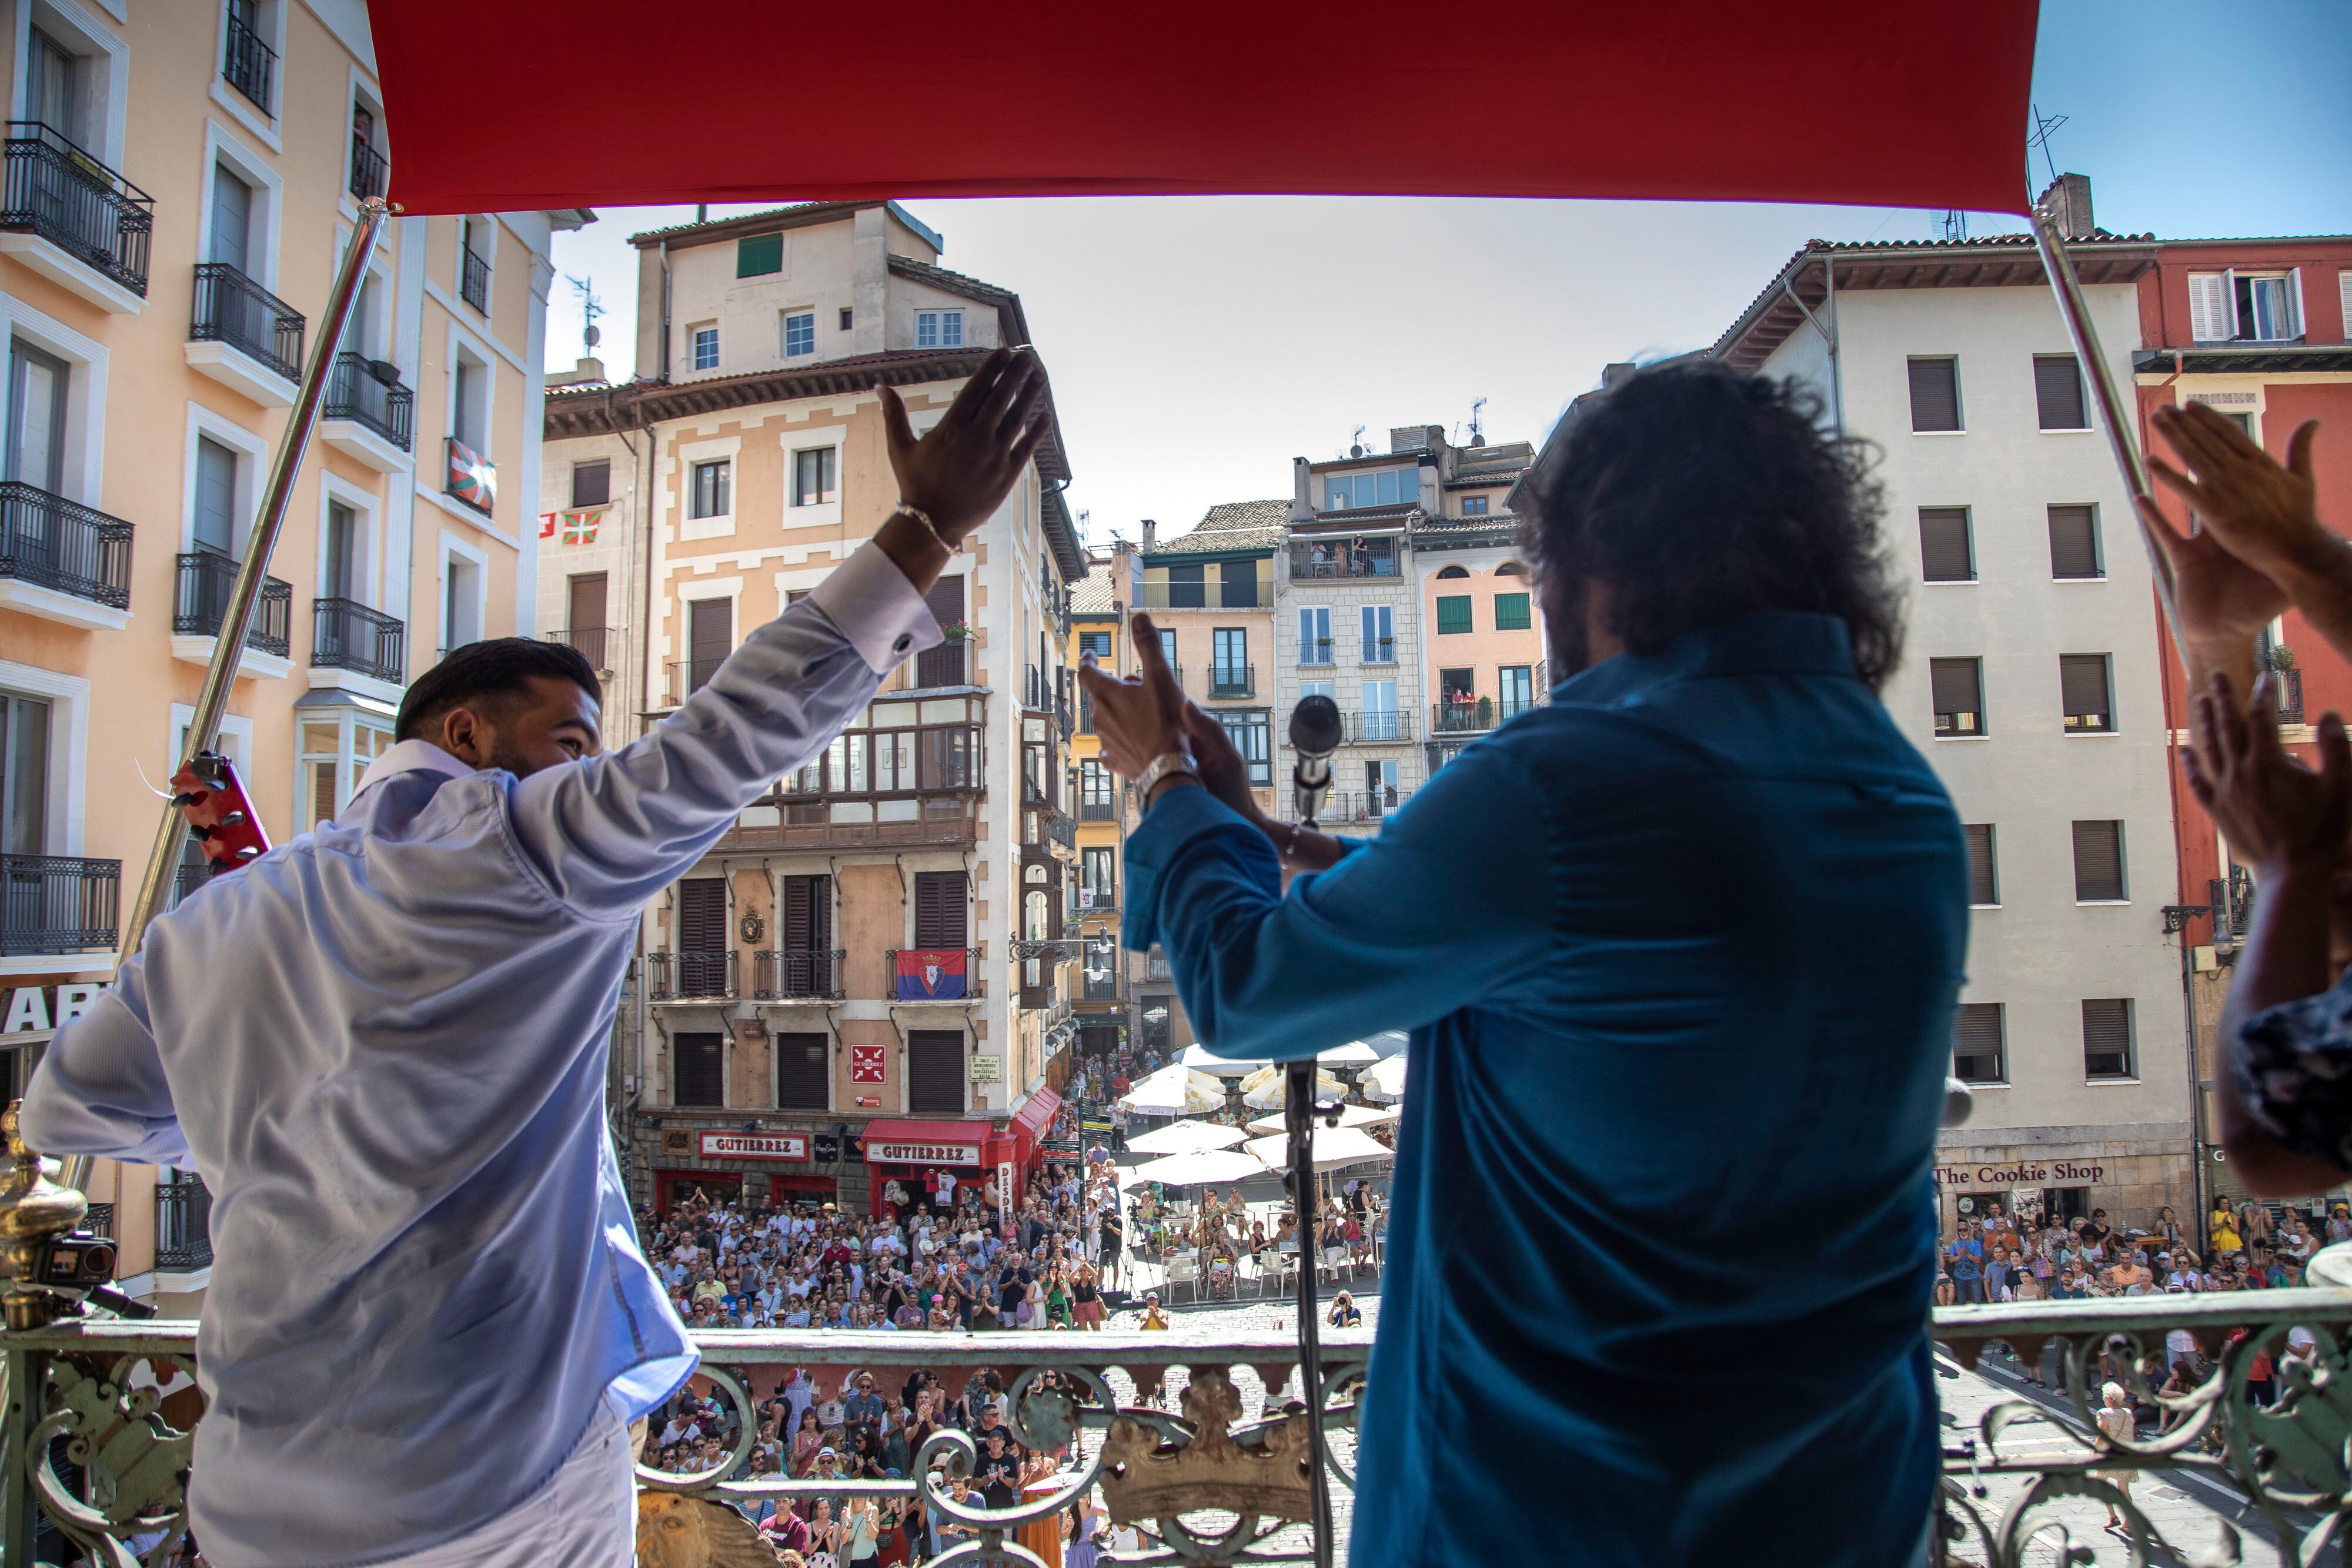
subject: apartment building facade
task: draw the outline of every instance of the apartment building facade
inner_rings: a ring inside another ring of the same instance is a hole
[[[1460,449],[1452,474],[1440,482],[1444,513],[1416,519],[1410,531],[1424,653],[1420,705],[1425,722],[1425,768],[1432,775],[1465,746],[1545,700],[1549,668],[1543,617],[1517,544],[1519,518],[1510,507],[1510,493],[1534,457],[1528,443]]]
[[[157,826],[156,786],[175,766],[279,435],[362,197],[383,193],[391,160],[364,7],[230,0],[131,7],[121,0],[28,0],[11,14],[5,189],[0,189],[0,303],[9,334],[0,505],[0,1051],[13,1096],[40,1046],[113,976],[121,929]],[[238,765],[273,841],[331,820],[389,737],[401,690],[446,646],[530,628],[536,576],[528,501],[537,489],[538,398],[551,231],[585,219],[564,212],[397,218],[387,227],[331,371],[321,423],[297,480],[229,704],[221,747]],[[89,1184],[95,1216],[117,1238],[125,1288],[192,1312],[209,1276],[208,1198],[196,1180],[101,1163]]]
[[[1074,692],[1076,724],[1070,746],[1069,798],[1075,802],[1076,854],[1066,898],[1065,936],[1076,943],[1072,999],[1076,1020],[1076,1051],[1083,1057],[1111,1059],[1130,1039],[1129,988],[1119,929],[1124,842],[1133,809],[1130,790],[1104,765],[1089,698]],[[1108,551],[1089,553],[1087,574],[1072,588],[1068,663],[1074,672],[1089,654],[1105,672],[1119,676],[1132,672],[1132,660],[1126,614],[1130,597],[1132,548],[1122,541]]]
[[[1077,841],[1068,798],[1070,588],[1087,570],[1058,488],[1069,476],[1057,429],[1003,507],[950,566],[929,598],[950,640],[905,665],[848,731],[744,814],[709,855],[650,907],[629,1006],[639,1010],[636,1040],[617,1031],[617,1098],[635,1189],[665,1204],[684,1190],[811,1193],[864,1208],[887,1179],[943,1163],[971,1180],[1029,1162],[1056,1101],[1049,1083],[1074,1033],[1064,929]],[[941,240],[895,203],[815,204],[640,235],[639,380],[559,386],[546,399],[551,476],[542,498],[560,536],[605,486],[594,539],[550,550],[538,591],[574,643],[592,622],[626,629],[635,684],[613,695],[656,719],[699,688],[742,637],[811,589],[877,529],[896,503],[875,383],[897,386],[919,431],[929,428],[991,349],[1030,340],[1017,296],[939,267]],[[617,606],[625,556],[641,560],[644,600]]]
[[[2063,1216],[2102,1207],[2116,1220],[2147,1223],[2165,1203],[2189,1213],[2194,1190],[2189,1065],[2179,963],[2162,913],[2175,891],[2161,655],[2149,622],[2150,569],[2084,379],[2029,237],[2012,235],[1956,243],[1809,244],[1713,348],[1718,359],[1810,384],[1843,433],[1876,443],[1894,570],[1906,589],[1907,644],[1883,700],[1949,789],[1968,833],[1972,932],[1955,1040],[1954,1071],[1977,1090],[1972,1120],[1942,1134],[1937,1161],[1946,1222],[1990,1198]],[[2086,185],[2072,210],[2071,246],[2112,371],[2128,380],[2138,320],[2138,282],[2156,263],[2152,241],[2111,235],[2091,225]]]

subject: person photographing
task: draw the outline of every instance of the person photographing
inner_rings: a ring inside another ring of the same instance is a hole
[[[900,508],[805,599],[748,637],[699,692],[632,746],[604,752],[597,676],[576,650],[515,637],[458,649],[408,689],[393,746],[369,768],[341,818],[200,889],[163,918],[89,1013],[59,1031],[26,1092],[22,1127],[39,1149],[195,1169],[211,1187],[215,1263],[195,1357],[208,1411],[194,1439],[191,1524],[213,1564],[619,1565],[634,1556],[633,1424],[667,1399],[695,1368],[696,1354],[638,1244],[604,1120],[605,1047],[644,908],[777,779],[821,751],[902,660],[941,637],[921,598],[963,539],[995,512],[1046,433],[1044,371],[1027,351],[999,350],[976,371],[936,428],[919,442],[895,392],[878,393]]]

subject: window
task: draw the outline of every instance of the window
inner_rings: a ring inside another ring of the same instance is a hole
[[[836,482],[836,449],[828,447],[801,450],[793,454],[794,475],[793,506],[801,507],[834,503],[839,498]]]
[[[2058,580],[2095,580],[2104,577],[2095,507],[2091,505],[2051,505],[2047,509],[2053,577]]]
[[[682,1107],[719,1107],[724,1105],[723,1035],[713,1032],[682,1032],[673,1036],[673,1104]]]
[[[207,239],[207,261],[235,268],[237,272],[250,276],[251,228],[255,202],[255,187],[224,162],[214,165],[214,199],[211,225]]]
[[[779,1109],[821,1112],[830,1109],[832,1075],[828,1036],[816,1032],[777,1033],[772,1037],[776,1073],[775,1103]],[[785,995],[809,995],[808,983],[817,972],[817,963],[829,971],[829,955],[824,960],[784,963]],[[802,984],[799,991],[789,988],[795,980]]]
[[[1219,605],[1223,608],[1254,608],[1262,603],[1270,603],[1270,560],[1234,560],[1219,563],[1221,591]],[[1259,578],[1261,568],[1269,573],[1266,594],[1261,595]]]
[[[443,564],[442,649],[452,650],[481,641],[486,574],[486,562],[456,554],[445,542]]]
[[[730,460],[719,459],[692,464],[689,513],[691,517],[699,519],[728,515],[730,508]]]
[[[1907,362],[1913,430],[1916,432],[1955,432],[1962,430],[1956,358],[1913,358]]]
[[[11,343],[8,391],[8,434],[4,477],[30,485],[53,495],[63,495],[69,368],[65,362],[17,339]]]
[[[2130,998],[2085,998],[2082,1004],[2085,1077],[2092,1079],[2127,1079],[2134,1076],[2133,1005]]]
[[[1442,635],[1469,633],[1474,630],[1471,596],[1440,596],[1435,601],[1437,614],[1437,632]]]
[[[854,312],[852,308],[840,308],[838,314],[838,329],[844,332],[853,330]]]
[[[1213,687],[1222,688],[1235,687],[1246,689],[1250,683],[1246,628],[1217,628],[1213,631]]]
[[[50,704],[38,698],[0,694],[0,853],[33,856],[48,852],[47,822]]]
[[[1496,630],[1531,630],[1530,594],[1524,592],[1497,594],[1495,599],[1495,625]]]
[[[1982,690],[1980,660],[1973,658],[1948,658],[1929,660],[1931,690],[1934,710],[1934,733],[1937,737],[1979,737],[1988,732]]]
[[[785,313],[782,324],[782,354],[787,358],[812,355],[815,350],[814,315],[813,311]]]
[[[1995,830],[1992,824],[1970,824],[1963,827],[1969,867],[1969,900],[1972,906],[1993,907],[2000,904],[1998,882]]]
[[[1112,655],[1113,632],[1081,632],[1078,636],[1080,657],[1091,654],[1099,660],[1108,660]]]
[[[907,1035],[908,1085],[908,1111],[915,1115],[960,1115],[963,1113],[966,1048],[964,1034],[957,1030],[911,1030]]]
[[[610,501],[610,485],[611,466],[609,460],[574,463],[572,472],[572,506],[576,508],[608,505]]]
[[[320,571],[320,593],[322,598],[349,600],[354,597],[359,537],[359,517],[353,507],[332,499],[329,500],[324,554]]]
[[[940,950],[961,948],[967,946],[967,883],[964,871],[915,873],[914,946],[919,949]]]
[[[586,657],[593,668],[603,670],[611,668],[607,648],[609,596],[606,572],[572,574],[567,580],[567,619],[564,640]]]
[[[1393,680],[1368,680],[1361,684],[1362,707],[1360,737],[1369,741],[1393,741],[1406,738],[1405,727],[1397,706],[1398,684]]]
[[[1205,563],[1195,562],[1173,565],[1166,569],[1167,595],[1166,603],[1168,608],[1202,609],[1207,607]]]
[[[1465,497],[1462,502],[1462,512],[1465,517],[1488,515],[1488,497],[1482,496]]]
[[[2123,848],[2123,823],[2118,821],[2074,821],[2073,837],[2077,903],[2116,903],[2126,900]]]
[[[237,552],[239,529],[236,503],[239,461],[236,452],[206,435],[198,435],[196,445],[196,469],[191,533],[194,549],[233,558]]]
[[[1506,721],[1531,709],[1535,705],[1531,665],[1506,665],[1498,669],[1498,718]]]
[[[1365,816],[1376,816],[1401,804],[1402,798],[1399,791],[1399,764],[1392,760],[1372,760],[1365,763]]]
[[[490,265],[488,248],[490,232],[487,222],[467,216],[461,225],[460,293],[465,301],[479,313],[488,316],[489,301]]]
[[[1099,820],[1108,820],[1110,809],[1116,804],[1117,778],[1096,758],[1085,758],[1079,763],[1081,806],[1104,813]]]
[[[1080,907],[1109,907],[1116,904],[1115,861],[1116,850],[1111,846],[1090,847],[1081,850],[1080,880]]]
[[[2060,669],[2064,730],[2068,733],[2108,733],[2114,730],[2109,655],[2100,654],[2060,655]]]
[[[719,332],[716,325],[694,328],[691,332],[691,369],[698,371],[709,371],[719,369]]]
[[[1299,646],[1298,662],[1301,665],[1327,665],[1335,663],[1329,607],[1303,608],[1298,609]]]
[[[2033,368],[2039,428],[2044,430],[2079,430],[2090,428],[2084,390],[2075,355],[2035,355]]]
[[[392,731],[361,720],[356,714],[347,713],[341,720],[330,715],[323,722],[304,722],[300,727],[300,754],[299,766],[307,799],[299,802],[308,813],[307,828],[313,831],[332,822],[367,767],[393,743]]]
[[[1326,510],[1340,510],[1409,503],[1418,498],[1418,467],[1405,467],[1328,475],[1325,479]]]
[[[1442,569],[1435,574],[1438,580],[1466,580],[1469,575],[1467,570],[1458,565],[1450,565]]]
[[[963,345],[964,312],[961,309],[946,310],[920,310],[916,313],[916,347],[920,348],[956,348]]]
[[[226,43],[222,78],[266,115],[272,113],[272,100],[277,55],[265,35],[260,0],[228,0],[226,21]]]
[[[1388,664],[1397,663],[1393,630],[1393,608],[1387,605],[1367,605],[1360,607],[1362,643],[1362,663],[1369,664]]]
[[[1268,788],[1272,784],[1270,740],[1271,737],[1270,711],[1263,709],[1246,710],[1221,709],[1213,713],[1246,765],[1249,784],[1258,788]]]
[[[1962,1003],[1955,1017],[1952,1075],[1969,1083],[2000,1083],[2004,1082],[2004,1009],[2000,1003]]]
[[[2191,335],[2199,342],[2239,340],[2269,341],[2290,340],[2303,336],[2303,324],[2300,314],[2300,269],[2270,275],[2245,275],[2232,271],[2189,275]]]
[[[488,365],[475,357],[461,344],[452,369],[451,436],[481,459],[488,457],[488,402],[491,374]]]
[[[1330,681],[1302,680],[1299,684],[1300,696],[1317,695],[1336,699],[1335,683]]]
[[[1975,581],[1969,513],[1967,507],[1921,507],[1918,516],[1924,580],[1930,582]]]
[[[739,239],[736,275],[740,277],[774,274],[782,271],[783,235],[779,233],[745,236]]]
[[[26,87],[26,118],[44,125],[68,141],[88,148],[93,141],[87,113],[89,66],[88,57],[59,41],[37,25],[29,28],[29,68]]]
[[[683,694],[674,691],[674,695],[689,695],[708,683],[730,653],[733,646],[733,601],[729,598],[714,598],[687,601],[688,656],[684,672]]]

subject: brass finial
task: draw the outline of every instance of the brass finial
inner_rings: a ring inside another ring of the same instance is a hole
[[[22,1137],[19,1100],[0,1113],[0,1134],[13,1164],[5,1186],[0,1186],[0,1277],[16,1286],[0,1298],[0,1312],[11,1330],[38,1327],[55,1318],[58,1298],[31,1285],[38,1277],[42,1252],[56,1237],[72,1232],[87,1214],[88,1201],[81,1193],[50,1181],[42,1172],[40,1156]]]

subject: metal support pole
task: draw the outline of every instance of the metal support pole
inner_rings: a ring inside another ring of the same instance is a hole
[[[1301,1399],[1308,1417],[1315,1562],[1318,1568],[1331,1568],[1333,1550],[1331,1508],[1325,1453],[1324,1396],[1320,1364],[1315,1204],[1312,1132],[1315,1116],[1315,1059],[1286,1064],[1285,1107],[1293,1203],[1297,1216],[1300,1266],[1297,1293]]]
[[[330,371],[391,209],[381,197],[371,197],[361,204],[361,216],[316,332],[298,394],[283,431],[226,609],[187,734],[186,755],[175,760],[174,769],[215,744],[247,638],[254,610],[289,505],[292,486],[319,421]],[[164,906],[186,836],[177,807],[167,805],[122,936],[120,959],[126,963],[139,949],[146,928]],[[77,1155],[65,1163],[64,1184],[79,1189],[87,1182],[90,1161]]]
[[[33,1564],[36,1532],[36,1510],[30,1482],[30,1437],[35,1426],[38,1390],[34,1380],[44,1375],[42,1353],[9,1350],[0,1361],[5,1369],[5,1387],[0,1390],[0,1564]]]

